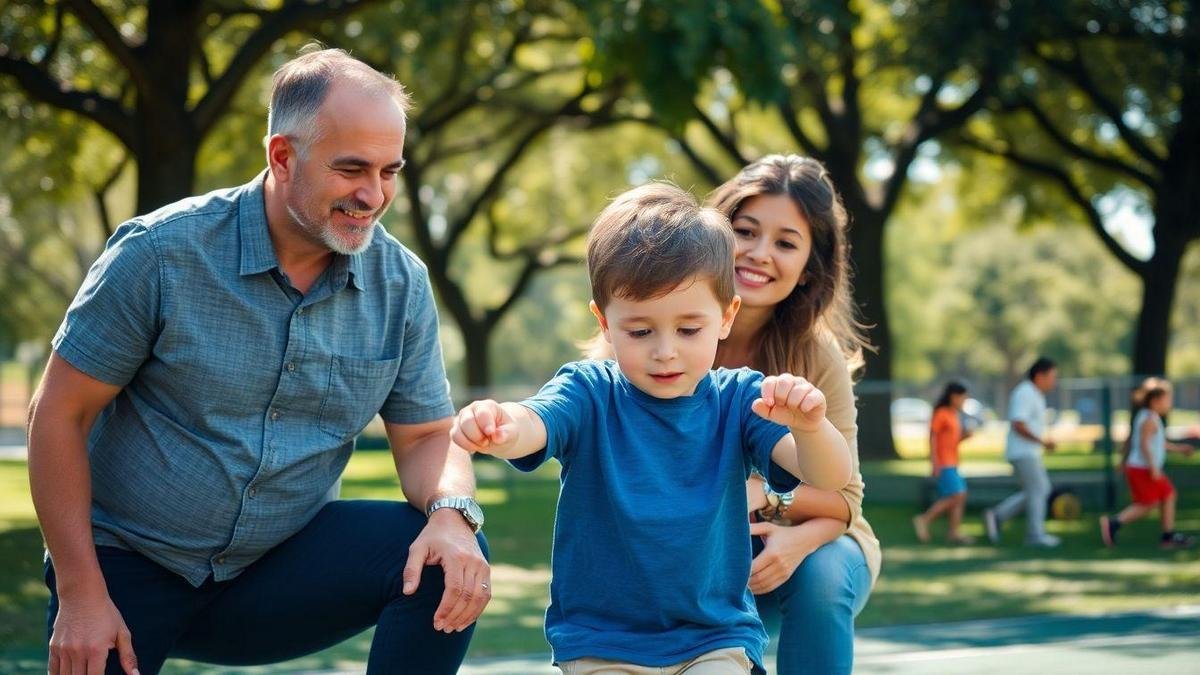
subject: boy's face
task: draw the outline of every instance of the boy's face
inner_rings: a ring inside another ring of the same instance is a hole
[[[637,389],[658,398],[668,399],[691,395],[714,363],[718,342],[728,335],[741,300],[735,296],[727,309],[723,309],[708,279],[690,279],[663,296],[638,301],[617,297],[612,298],[602,312],[594,302],[590,304],[621,371]]]

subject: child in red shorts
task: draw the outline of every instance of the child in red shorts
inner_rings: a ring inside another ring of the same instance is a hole
[[[1172,408],[1172,393],[1169,383],[1161,379],[1144,393],[1141,407],[1134,418],[1130,433],[1130,449],[1124,471],[1132,494],[1133,503],[1114,516],[1105,515],[1100,518],[1101,535],[1106,546],[1114,547],[1118,530],[1124,525],[1146,516],[1155,506],[1159,506],[1163,531],[1160,543],[1162,549],[1188,548],[1195,543],[1195,538],[1174,531],[1176,496],[1175,488],[1163,472],[1167,451],[1177,452],[1190,456],[1193,451],[1191,446],[1166,441],[1163,418]]]

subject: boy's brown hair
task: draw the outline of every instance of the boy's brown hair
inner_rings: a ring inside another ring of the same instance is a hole
[[[676,186],[660,182],[653,182],[629,190],[619,196],[603,210],[594,223],[587,242],[587,259],[593,299],[602,312],[614,296],[639,301],[664,296],[690,278],[709,280],[722,308],[727,308],[734,295],[734,241],[728,219],[717,210],[700,206],[694,197]]]

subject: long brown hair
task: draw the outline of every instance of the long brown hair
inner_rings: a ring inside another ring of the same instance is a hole
[[[853,304],[847,232],[848,216],[829,174],[820,162],[807,157],[774,154],[766,156],[745,167],[734,177],[713,191],[706,203],[733,220],[744,203],[750,198],[762,195],[784,195],[789,197],[810,224],[812,247],[805,269],[805,282],[796,286],[788,296],[774,307],[773,319],[764,326],[757,337],[753,367],[769,374],[785,372],[804,373],[815,360],[822,343],[832,340],[847,359],[852,370],[861,370],[863,348],[871,349]]]

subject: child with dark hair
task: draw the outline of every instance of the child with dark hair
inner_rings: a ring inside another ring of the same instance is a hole
[[[959,532],[967,498],[967,484],[958,471],[959,459],[958,445],[970,433],[963,430],[960,420],[960,413],[967,398],[967,389],[962,383],[952,381],[946,385],[934,408],[930,431],[931,459],[934,477],[936,477],[938,498],[925,512],[914,517],[913,524],[918,539],[924,544],[931,540],[929,525],[944,512],[948,517],[947,543],[966,545],[974,543],[974,539]]]

